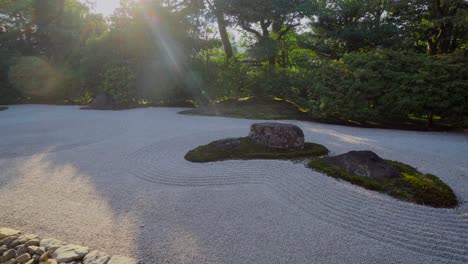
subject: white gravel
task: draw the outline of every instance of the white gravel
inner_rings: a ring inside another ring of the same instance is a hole
[[[232,161],[204,164],[193,164],[182,159],[186,152],[193,147],[221,138],[247,135],[252,120],[177,115],[178,109],[152,108],[113,112],[83,111],[67,106],[22,105],[0,112],[0,225],[85,246],[109,253],[137,257],[145,263],[468,263],[468,141],[468,133],[430,133],[374,129],[364,129],[295,121],[305,132],[306,140],[323,144],[337,154],[353,150],[370,149],[383,157],[408,163],[425,172],[437,175],[453,188],[462,203],[457,209],[436,209],[407,203],[336,180],[305,168],[303,164],[284,161]]]

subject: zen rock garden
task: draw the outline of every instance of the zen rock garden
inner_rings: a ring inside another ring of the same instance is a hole
[[[229,138],[215,141],[203,146],[198,147],[188,152],[185,157],[188,161],[197,162],[208,162],[235,159],[301,159],[315,157],[307,164],[311,168],[336,178],[344,180],[371,190],[382,192],[401,200],[434,207],[454,208],[458,203],[457,199],[451,188],[437,177],[433,175],[421,173],[411,166],[396,161],[384,160],[372,151],[352,151],[338,156],[328,157],[328,149],[322,145],[314,143],[306,143],[303,132],[297,125],[267,122],[251,124],[249,136],[241,138]]]
[[[111,256],[100,251],[92,250],[87,247],[79,245],[69,244],[53,238],[40,238],[39,236],[31,234],[24,234],[17,230],[6,228],[0,228],[0,264],[138,264],[136,260],[122,256],[117,255]]]

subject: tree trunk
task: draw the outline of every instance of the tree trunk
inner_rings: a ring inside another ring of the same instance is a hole
[[[229,38],[226,28],[226,26],[218,21],[218,26],[222,42],[223,42],[224,52],[225,50],[226,59],[229,60],[233,57],[233,52],[231,44]]]
[[[217,20],[218,28],[223,45],[225,53],[226,59],[228,62],[233,56],[233,52],[232,48],[227,31],[226,26],[226,21],[225,21],[223,13],[220,11],[216,10],[216,16]]]
[[[275,65],[276,63],[276,56],[270,56],[269,59],[269,65]]]
[[[434,41],[430,39],[427,42],[427,54],[431,56],[437,54],[437,43]]]
[[[433,118],[433,114],[431,112],[429,115],[428,113],[427,122],[427,126],[429,129],[433,128],[434,124]]]

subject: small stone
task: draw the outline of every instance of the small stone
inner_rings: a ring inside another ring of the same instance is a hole
[[[41,261],[47,261],[48,260],[50,255],[49,256],[48,252],[46,252],[42,254],[39,259]]]
[[[31,259],[24,264],[34,264],[36,262],[35,259]]]
[[[63,246],[67,244],[59,240],[51,238],[45,238],[47,239],[42,239],[40,242],[40,246],[44,247],[46,251],[47,251],[51,248],[55,249],[54,250],[62,246]]]
[[[36,251],[35,249],[35,254],[41,255],[45,253],[45,248],[43,247],[37,247]]]
[[[20,246],[16,249],[17,253],[18,256],[22,255],[26,253],[29,253],[29,248],[27,246],[23,245]]]
[[[34,246],[29,246],[28,249],[28,253],[32,254],[31,255],[35,254],[35,251],[40,247]]]
[[[15,237],[7,237],[1,240],[0,241],[0,246],[3,246],[4,245],[8,247],[11,242],[15,240]]]
[[[32,258],[37,262],[41,260],[40,259],[41,256],[37,254],[34,254]]]
[[[139,263],[135,260],[124,256],[116,255],[114,257],[113,255],[107,264],[137,264]]]
[[[2,257],[1,260],[2,261],[10,260],[11,259],[16,258],[17,255],[15,250],[14,249],[10,249],[5,252],[4,252]]]
[[[23,234],[18,237],[18,239],[20,243],[21,244],[25,244],[27,241],[35,239],[39,239],[40,238],[36,235],[32,234]]]
[[[16,264],[16,260],[15,259],[12,259],[8,260],[0,263],[3,264]]]
[[[58,264],[56,260],[54,259],[49,259],[49,260],[38,262],[41,264]]]
[[[22,233],[19,231],[14,229],[6,228],[0,228],[0,239],[3,239],[7,237],[17,237]]]
[[[5,245],[1,246],[0,247],[0,256],[5,252],[8,250],[7,246]]]
[[[22,247],[24,246],[24,244],[20,244],[18,245],[13,249],[17,250]]]
[[[51,258],[56,249],[57,248],[51,248],[46,252],[48,256],[49,257]]]
[[[28,241],[24,244],[27,246],[39,246],[40,244],[40,243],[39,239],[33,239]]]
[[[83,264],[107,264],[110,258],[110,256],[102,252],[95,250],[93,251],[92,251],[85,256],[83,260]]]
[[[17,239],[13,240],[8,246],[10,248],[14,248],[19,245],[19,240]]]
[[[24,263],[31,259],[31,258],[30,254],[26,253],[24,254],[23,254],[19,256],[16,258],[16,262],[20,263]]]
[[[59,262],[70,262],[76,260],[81,260],[85,255],[89,253],[89,249],[86,247],[81,246],[72,244],[68,244],[70,245],[63,246],[57,249],[53,254],[53,258],[57,260]]]

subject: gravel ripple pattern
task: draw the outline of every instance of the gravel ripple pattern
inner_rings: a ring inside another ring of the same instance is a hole
[[[180,109],[150,108],[116,112],[80,111],[75,107],[37,106],[14,106],[0,114],[0,219],[2,225],[89,246],[113,254],[127,255],[151,263],[468,263],[468,137],[466,133],[428,133],[392,130],[354,128],[296,121],[283,121],[298,125],[304,130],[307,141],[323,144],[332,151],[332,155],[354,150],[370,149],[383,157],[409,163],[424,172],[437,175],[453,188],[462,204],[454,209],[438,209],[408,203],[337,180],[306,168],[304,162],[262,160],[228,161],[199,164],[186,161],[183,156],[191,149],[218,139],[247,135],[251,120],[176,115]],[[55,209],[42,217],[34,217],[50,209],[49,204]],[[47,201],[47,206],[38,206],[36,201]]]

